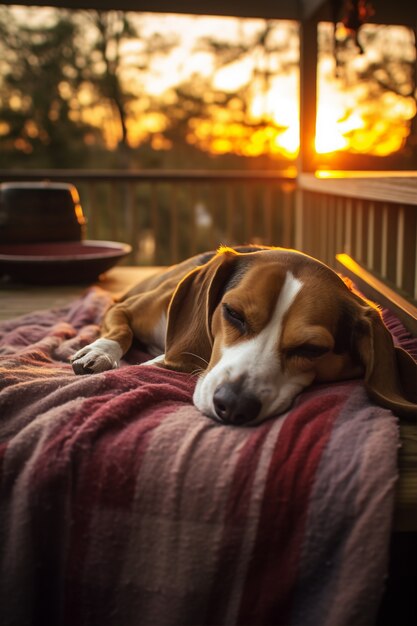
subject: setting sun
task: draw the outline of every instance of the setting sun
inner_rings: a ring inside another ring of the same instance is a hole
[[[416,106],[410,84],[405,80],[401,86],[392,84],[392,89],[388,88],[391,76],[384,77],[382,68],[366,73],[367,63],[378,64],[386,54],[392,64],[396,62],[401,69],[396,72],[404,77],[406,73],[406,59],[410,69],[415,60],[414,38],[411,31],[403,27],[386,27],[380,31],[381,39],[378,45],[373,41],[379,33],[374,25],[366,25],[364,29],[365,35],[369,33],[371,45],[361,54],[352,55],[351,61],[347,68],[348,75],[343,80],[339,77],[334,54],[321,55],[318,68],[318,98],[315,149],[318,154],[349,150],[354,153],[382,156],[386,156],[400,150],[410,132],[410,120],[416,115]],[[331,24],[321,24],[321,31],[329,38],[333,37]],[[398,49],[400,53],[397,58],[393,52]],[[395,41],[400,41],[402,45],[395,47]],[[360,76],[366,77],[368,84]]]
[[[115,78],[120,84],[119,102],[112,101],[112,97],[96,88],[106,65],[94,52],[90,62],[96,71],[97,80],[81,80],[77,87],[67,78],[60,80],[58,87],[59,96],[68,108],[68,118],[76,124],[90,125],[91,129],[85,136],[85,142],[92,146],[99,136],[107,149],[116,150],[123,141],[133,150],[147,144],[155,151],[169,151],[179,139],[208,154],[256,157],[263,155],[294,160],[299,150],[299,45],[297,24],[293,22],[166,14],[162,15],[131,13],[129,17],[139,34],[120,45],[120,65]],[[350,55],[342,70],[335,56],[333,25],[322,22],[319,26],[318,91],[315,149],[318,154],[348,151],[352,153],[385,156],[401,150],[406,142],[416,110],[411,78],[415,60],[414,35],[404,27],[385,27],[381,31],[368,24],[361,33],[366,44],[361,54],[347,43],[343,53]],[[12,89],[6,102],[12,114],[28,115],[20,137],[12,134],[9,122],[0,124],[0,138],[11,134],[16,151],[30,153],[32,140],[43,140],[43,131],[36,116],[30,120],[27,95]],[[14,13],[23,24],[33,18],[35,27],[44,11],[20,9]],[[81,28],[91,39],[92,25],[84,23]],[[48,111],[50,122],[56,121],[57,109]],[[44,9],[45,15],[52,19],[53,9]]]

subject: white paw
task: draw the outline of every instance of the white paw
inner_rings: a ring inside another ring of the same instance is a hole
[[[118,367],[122,356],[122,351],[119,345],[116,341],[105,339],[99,339],[77,351],[70,359],[75,374],[79,375],[97,373],[116,368]]]
[[[161,354],[153,358],[142,363],[140,364],[143,365],[156,365],[159,363],[163,363],[165,358],[165,354]]]

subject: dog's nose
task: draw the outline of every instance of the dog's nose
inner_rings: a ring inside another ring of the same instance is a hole
[[[217,415],[223,422],[238,425],[242,425],[252,421],[259,415],[262,407],[262,403],[254,394],[243,391],[229,383],[218,386],[213,395],[213,402],[215,411]]]

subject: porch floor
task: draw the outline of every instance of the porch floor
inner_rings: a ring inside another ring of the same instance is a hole
[[[122,266],[113,268],[101,276],[95,283],[78,285],[53,286],[45,285],[40,286],[8,283],[0,281],[0,321],[14,318],[38,310],[63,306],[80,296],[90,287],[94,284],[116,296],[120,295],[142,279],[146,277],[154,271],[155,267],[140,267]]]

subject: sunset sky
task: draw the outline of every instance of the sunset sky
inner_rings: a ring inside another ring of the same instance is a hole
[[[352,63],[352,80],[347,84],[335,79],[335,61],[333,53],[323,50],[319,60],[318,103],[316,149],[320,153],[349,149],[353,151],[383,156],[401,148],[409,131],[409,121],[415,114],[415,100],[408,95],[385,93],[378,102],[365,97],[363,83],[354,80],[354,72],[367,62],[382,60],[383,49],[377,45],[366,47],[364,55],[355,54]],[[164,96],[176,85],[196,75],[212,78],[212,83],[219,91],[232,92],[250,81],[254,66],[260,60],[249,56],[224,68],[216,69],[213,54],[198,48],[201,37],[216,37],[221,40],[234,42],[251,38],[260,27],[261,20],[194,16],[148,14],[130,15],[136,20],[143,37],[157,33],[177,38],[178,43],[167,56],[155,55],[148,72],[141,74],[142,85],[137,88],[152,96]],[[297,153],[299,138],[298,91],[298,38],[293,34],[288,40],[288,28],[296,33],[294,23],[277,22],[275,38],[286,37],[289,44],[281,56],[282,65],[289,64],[290,70],[284,71],[278,67],[267,93],[257,92],[255,85],[251,97],[249,114],[253,120],[270,119],[271,126],[252,133],[246,131],[224,114],[215,111],[211,120],[194,124],[188,138],[189,142],[217,153],[236,151],[248,155],[258,155],[265,149],[294,159]],[[147,111],[142,99],[138,104],[129,122],[129,140],[132,146],[138,145],[145,138],[154,135],[156,149],[167,148],[161,134],[166,124],[164,117]],[[392,27],[385,30],[385,41],[392,49],[394,57],[414,58],[413,35],[403,27]],[[117,130],[106,107],[88,106],[90,97],[87,88],[81,95],[88,111],[83,113],[90,122],[105,127],[110,147],[117,142]],[[132,86],[135,60],[140,52],[142,44],[140,40],[127,42],[123,52],[126,62],[125,79]],[[14,8],[15,14],[27,20],[44,21],[51,14],[49,9],[27,10]],[[332,25],[324,23],[321,27],[323,37]]]
[[[415,114],[415,102],[413,98],[390,93],[383,96],[381,100],[358,103],[363,97],[363,84],[354,81],[348,86],[335,78],[335,55],[322,51],[319,58],[318,101],[316,151],[322,153],[350,149],[356,152],[384,156],[400,149],[409,131],[409,121]],[[166,58],[156,58],[151,72],[146,78],[146,89],[153,94],[161,94],[167,89],[196,72],[209,77],[214,71],[213,57],[206,52],[196,50],[198,39],[205,36],[220,36],[224,40],[236,41],[243,35],[248,38],[259,29],[260,20],[173,15],[157,16],[149,14],[142,17],[148,32],[170,33],[179,37],[181,44]],[[298,69],[295,62],[291,72],[276,74],[268,94],[254,94],[251,110],[254,120],[266,114],[278,125],[288,127],[284,132],[277,133],[268,144],[268,148],[291,158],[296,155],[299,143],[299,115],[298,106],[299,84]],[[233,131],[228,120],[216,120],[211,126],[201,125],[195,128],[196,140],[218,152],[227,152],[233,144],[227,137]],[[223,91],[233,91],[247,82],[253,68],[254,59],[247,58],[215,72],[214,85]],[[393,52],[393,57],[414,58],[415,51],[412,32],[402,27],[390,27],[384,29],[382,40]],[[374,62],[382,59],[383,51],[374,45],[366,49],[364,55],[355,55],[352,64],[354,70],[367,62]],[[243,153],[251,155],[261,152],[266,137],[249,137],[245,135]],[[287,60],[297,61],[299,50],[297,37],[293,37],[286,53]],[[321,32],[331,37],[332,24],[320,24]],[[278,35],[295,24],[279,22]],[[371,31],[376,27],[366,26]]]

